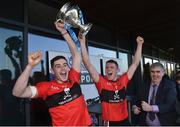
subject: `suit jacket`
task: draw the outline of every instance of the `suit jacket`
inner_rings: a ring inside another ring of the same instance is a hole
[[[159,112],[157,113],[156,114],[159,120],[161,125],[173,125],[175,124],[176,116],[175,106],[176,100],[176,89],[175,84],[171,81],[165,78],[163,78],[159,85],[156,95],[155,103],[158,107],[159,108]],[[150,86],[150,81],[145,83],[144,83],[142,87],[138,92],[136,98],[136,102],[137,106],[141,106],[140,105],[140,102],[139,105],[138,104],[138,102],[143,101],[148,102],[148,98]],[[142,125],[146,125],[145,119],[146,121],[146,116],[147,112],[143,112],[143,110],[140,114],[139,120],[139,124]]]

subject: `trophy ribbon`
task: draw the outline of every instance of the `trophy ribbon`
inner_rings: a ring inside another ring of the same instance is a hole
[[[78,39],[76,34],[75,34],[74,30],[70,29],[73,27],[71,24],[67,23],[65,23],[65,29],[67,30],[75,44],[78,51],[80,51],[80,43]],[[78,9],[79,13],[79,17],[80,17],[81,24],[84,24],[84,21],[82,13],[80,9]]]

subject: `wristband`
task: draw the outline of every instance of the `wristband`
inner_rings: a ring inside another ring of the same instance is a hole
[[[37,92],[37,90],[35,86],[30,86],[29,84],[29,89],[30,87],[31,91],[32,94],[30,98],[34,98],[36,96]]]
[[[61,34],[62,36],[68,33],[69,32],[65,32]]]

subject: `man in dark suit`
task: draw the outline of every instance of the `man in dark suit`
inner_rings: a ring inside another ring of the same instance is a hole
[[[139,125],[148,125],[152,126],[169,125],[173,125],[175,124],[176,116],[175,108],[176,96],[176,91],[175,84],[171,81],[168,79],[163,77],[165,72],[163,65],[161,63],[157,62],[158,63],[153,63],[150,68],[150,72],[151,80],[144,83],[142,87],[137,93],[137,95],[135,99],[135,105],[133,105],[132,109],[135,115],[139,115]]]

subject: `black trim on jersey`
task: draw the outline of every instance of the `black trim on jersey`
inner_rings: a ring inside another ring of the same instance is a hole
[[[101,94],[101,100],[108,103],[118,103],[124,101],[124,100],[126,97],[126,91],[124,86],[121,90],[115,91],[102,89]]]
[[[81,89],[79,84],[77,83],[76,83],[70,88],[68,89],[71,89],[67,92],[69,93],[67,93],[64,91],[57,93],[47,97],[45,101],[46,102],[46,106],[49,108],[58,106],[63,105],[74,100],[82,95]]]

